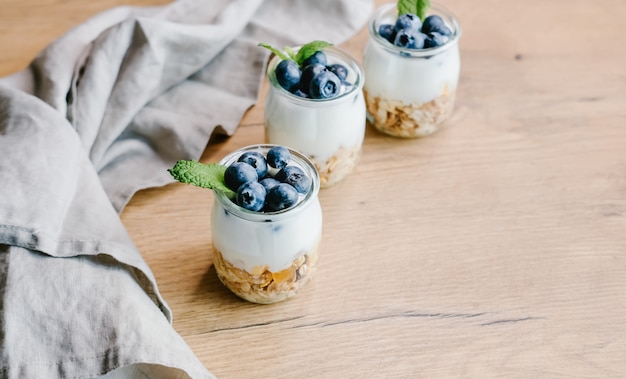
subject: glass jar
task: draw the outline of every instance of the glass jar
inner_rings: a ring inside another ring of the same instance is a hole
[[[215,199],[211,216],[212,236],[214,251],[214,263],[219,280],[235,294],[244,299],[256,303],[267,304],[281,301],[294,296],[303,285],[308,282],[315,271],[322,228],[322,210],[318,199],[319,185],[319,177],[315,168],[308,158],[299,152],[290,149],[291,157],[289,164],[300,167],[311,179],[311,185],[306,195],[300,195],[299,203],[289,208],[274,212],[256,212],[247,210],[237,205],[222,192],[215,192]],[[222,159],[219,163],[227,166],[236,161],[242,153],[250,151],[261,152],[264,156],[273,145],[252,145],[233,152]]]
[[[264,110],[265,140],[268,143],[288,146],[303,153],[309,157],[319,172],[321,187],[325,188],[334,185],[351,173],[359,160],[366,127],[366,115],[365,102],[362,91],[364,80],[361,67],[355,60],[337,48],[329,47],[323,50],[328,59],[328,65],[338,63],[344,65],[348,70],[346,81],[353,84],[348,90],[331,99],[313,99],[300,97],[291,93],[280,86],[274,73],[276,65],[282,60],[276,56],[269,62],[267,76],[270,84]]]
[[[378,8],[369,25],[369,37],[364,53],[364,71],[367,79],[364,90],[367,107],[367,117],[371,124],[380,131],[396,137],[410,138],[427,136],[437,131],[452,113],[460,71],[460,56],[458,43],[461,33],[460,27],[452,13],[440,5],[432,4],[427,15],[435,14],[440,15],[452,32],[447,43],[437,47],[414,50],[395,46],[379,35],[378,31],[381,24],[394,24],[397,17],[396,3]]]

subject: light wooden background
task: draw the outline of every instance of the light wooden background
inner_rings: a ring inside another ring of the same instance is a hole
[[[501,378],[626,378],[626,43],[626,2],[622,0],[583,1],[579,0],[475,1],[447,0],[442,3],[455,12],[465,32],[461,40],[462,69],[456,110],[447,128],[427,139],[403,140],[386,137],[368,128],[361,163],[346,181],[320,193],[325,219],[319,269],[314,279],[295,299],[264,307],[240,301],[221,286],[213,270],[209,219],[212,192],[179,184],[143,191],[136,195],[121,216],[135,242],[153,270],[163,294],[174,311],[174,325],[209,370],[221,378],[437,378],[444,377]],[[103,10],[119,4],[164,4],[158,0],[0,0],[0,76],[23,69],[39,50],[70,27]],[[247,113],[234,137],[211,142],[202,161],[215,162],[229,151],[263,140],[262,113],[265,86],[258,104]],[[364,31],[342,46],[360,60],[367,35]]]

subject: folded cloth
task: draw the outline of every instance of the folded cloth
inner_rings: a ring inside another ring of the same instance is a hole
[[[232,135],[245,111],[256,101],[268,52],[256,45],[261,41],[279,46],[302,44],[317,38],[339,44],[363,27],[372,10],[371,0],[181,0],[162,7],[118,7],[94,17],[49,45],[25,71],[0,80],[0,321],[0,378],[209,378],[213,377],[171,326],[171,312],[158,290],[155,278],[128,235],[118,215],[135,191],[172,182],[167,170],[179,159],[199,159],[214,131]]]

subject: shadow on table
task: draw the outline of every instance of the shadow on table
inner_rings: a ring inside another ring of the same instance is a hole
[[[202,298],[202,303],[219,304],[243,305],[248,303],[247,302],[235,295],[226,287],[222,283],[218,278],[214,264],[211,263],[207,270],[202,277],[200,284],[197,288],[195,295]]]

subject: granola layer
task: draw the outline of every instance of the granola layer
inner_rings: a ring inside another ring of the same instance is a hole
[[[340,147],[335,154],[326,161],[322,162],[314,156],[309,157],[315,166],[319,173],[320,179],[320,186],[323,188],[329,187],[344,179],[348,174],[352,172],[360,157],[361,150],[361,146],[357,145],[349,148]]]
[[[441,95],[426,103],[416,103],[406,104],[399,100],[371,96],[364,90],[367,107],[368,116],[374,127],[384,133],[397,137],[408,138],[423,137],[432,134],[440,128],[444,121],[448,119],[453,110],[456,91],[450,91],[446,85]]]
[[[317,246],[311,251],[304,253],[294,260],[289,267],[277,272],[271,272],[267,266],[255,266],[251,272],[237,268],[224,258],[219,250],[214,249],[214,263],[218,277],[223,284],[239,297],[251,302],[263,304],[269,304],[285,300],[295,295],[302,286],[308,282],[315,270],[318,256],[318,250]]]

